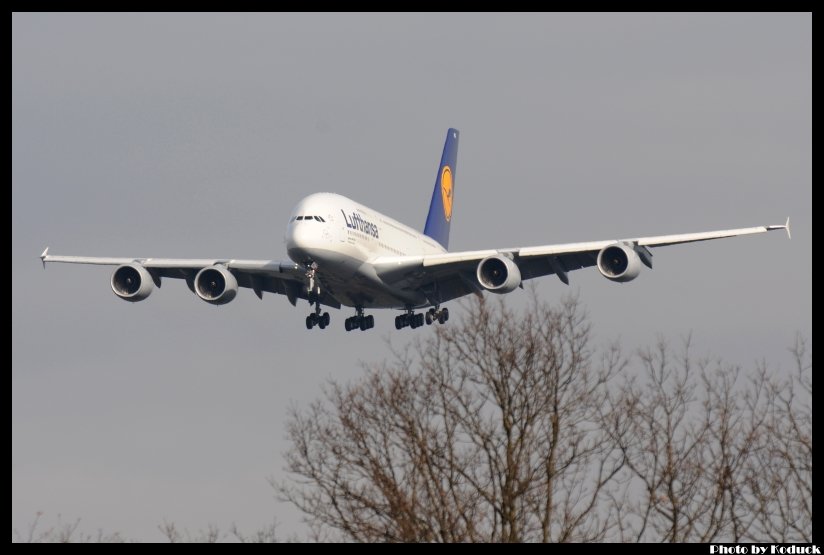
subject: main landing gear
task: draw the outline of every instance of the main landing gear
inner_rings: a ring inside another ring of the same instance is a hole
[[[395,317],[395,327],[399,330],[406,327],[410,327],[415,329],[424,325],[424,321],[428,326],[437,321],[442,325],[448,320],[449,316],[448,308],[441,309],[437,308],[431,308],[425,313],[420,313],[416,314],[412,309],[408,309],[407,313]]]
[[[364,315],[362,307],[356,307],[357,313],[356,315],[345,320],[345,328],[347,332],[360,328],[361,332],[374,327],[374,316],[370,315]]]
[[[312,329],[316,324],[321,329],[325,329],[330,323],[330,316],[328,312],[321,313],[320,301],[317,301],[315,311],[306,317],[306,329]]]

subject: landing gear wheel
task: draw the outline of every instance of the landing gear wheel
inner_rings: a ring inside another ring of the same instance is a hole
[[[395,327],[399,330],[408,327],[415,329],[423,326],[425,324],[430,325],[437,320],[439,313],[433,308],[425,313],[414,313],[412,308],[407,308],[407,312],[403,314],[396,316],[395,321]]]
[[[310,304],[314,305],[314,312],[308,315],[306,319],[306,325],[307,329],[311,329],[317,325],[320,329],[324,329],[330,324],[330,316],[328,312],[321,314],[321,306],[320,302],[319,289],[316,291],[310,291],[308,296]],[[314,268],[310,271],[314,272]]]
[[[374,316],[371,315],[367,316],[363,314],[363,307],[357,307],[358,314],[345,320],[345,327],[346,331],[351,331],[359,328],[363,331],[374,327]],[[323,316],[327,318],[327,315]]]

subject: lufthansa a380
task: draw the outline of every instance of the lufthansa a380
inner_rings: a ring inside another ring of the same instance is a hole
[[[643,265],[652,268],[651,248],[779,230],[790,232],[789,217],[785,224],[683,234],[515,248],[451,252],[447,250],[453,206],[459,131],[449,128],[423,233],[343,196],[331,193],[315,193],[301,200],[293,211],[286,229],[287,261],[216,259],[109,258],[50,255],[47,248],[41,255],[42,263],[55,262],[117,266],[110,279],[113,292],[123,300],[134,302],[146,299],[163,278],[180,278],[201,299],[216,306],[232,301],[241,287],[251,289],[261,299],[263,292],[284,294],[294,306],[300,298],[308,301],[314,310],[305,319],[307,329],[328,327],[331,316],[322,307],[353,307],[356,313],[345,320],[345,330],[374,328],[374,316],[364,314],[367,309],[389,308],[403,311],[394,318],[396,329],[448,321],[449,313],[444,303],[471,293],[481,294],[484,290],[500,294],[511,292],[529,279],[554,273],[564,284],[569,284],[568,272],[593,265],[606,279],[624,283],[637,277]]]

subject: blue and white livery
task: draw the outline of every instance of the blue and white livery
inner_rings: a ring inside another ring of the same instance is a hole
[[[789,217],[785,224],[706,232],[516,248],[452,252],[447,251],[454,204],[459,131],[449,128],[423,233],[343,196],[331,193],[316,193],[302,199],[293,210],[285,232],[289,261],[217,259],[109,258],[50,255],[47,248],[41,255],[41,261],[116,266],[111,278],[112,291],[122,299],[133,302],[146,299],[163,278],[180,278],[201,300],[218,305],[232,301],[241,287],[251,289],[261,299],[264,291],[285,295],[293,306],[302,298],[314,308],[306,318],[307,329],[328,327],[331,316],[322,307],[353,307],[356,313],[345,320],[345,330],[366,330],[374,327],[374,316],[365,314],[366,309],[388,308],[402,311],[394,320],[397,329],[447,321],[449,314],[444,303],[471,293],[508,293],[522,286],[524,280],[552,274],[568,285],[568,272],[593,265],[607,279],[623,283],[635,279],[644,265],[652,269],[652,248],[784,229],[790,235]]]

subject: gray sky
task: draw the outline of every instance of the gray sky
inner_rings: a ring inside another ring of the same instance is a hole
[[[48,244],[52,253],[92,256],[286,258],[282,237],[288,215],[299,199],[315,191],[336,191],[422,229],[447,127],[461,130],[451,242],[452,250],[532,245],[777,224],[792,216],[793,240],[778,233],[654,250],[655,267],[627,285],[608,282],[594,268],[571,273],[571,282],[590,312],[599,342],[620,338],[631,348],[653,343],[659,333],[674,340],[692,330],[696,349],[747,366],[764,357],[773,368],[791,366],[787,351],[797,329],[811,338],[811,14],[504,15],[100,14],[14,14],[12,20],[12,527],[23,530],[41,509],[47,523],[82,518],[82,529],[114,531],[139,539],[160,539],[157,526],[164,518],[195,531],[212,523],[251,531],[278,519],[282,536],[301,529],[296,510],[275,500],[266,477],[282,478],[286,407],[315,399],[326,378],[357,379],[360,362],[389,358],[385,337],[400,345],[433,329],[395,331],[391,311],[377,311],[374,331],[346,334],[342,324],[349,311],[332,311],[332,329],[306,331],[307,303],[293,308],[285,298],[242,291],[234,303],[218,308],[198,300],[181,281],[168,281],[144,303],[123,303],[109,290],[111,268],[52,265],[44,272],[37,257]],[[552,276],[538,280],[540,298],[553,301],[569,290]],[[528,296],[520,290],[505,298],[514,307],[523,307]]]

